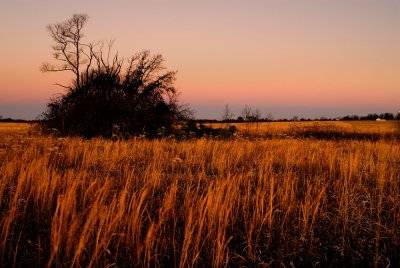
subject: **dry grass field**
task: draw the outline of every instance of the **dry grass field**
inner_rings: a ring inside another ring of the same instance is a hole
[[[338,138],[357,139],[366,140],[364,139],[375,140],[385,138],[389,138],[398,137],[400,130],[400,121],[323,121],[300,121],[296,122],[285,122],[243,123],[219,123],[207,124],[207,126],[217,127],[236,126],[242,134],[246,134],[251,137],[268,138],[283,138],[300,137],[316,135],[320,138],[327,139]]]
[[[62,138],[38,135],[25,124],[0,124],[0,259],[2,266],[93,267],[124,267],[128,266],[149,267],[229,267],[280,266],[284,267],[305,266],[396,266],[400,264],[400,144],[394,133],[398,130],[392,122],[333,122],[323,125],[308,123],[279,123],[252,125],[250,130],[260,134],[254,139],[245,139],[246,126],[240,124],[238,137],[227,140],[203,139],[182,141],[172,139],[150,140],[135,139],[115,142],[99,139]],[[322,139],[318,136],[299,137],[291,133],[306,133],[308,128],[320,130],[329,134],[333,131],[356,134],[354,139],[342,138]]]

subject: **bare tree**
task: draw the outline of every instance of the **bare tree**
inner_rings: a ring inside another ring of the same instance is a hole
[[[241,114],[245,122],[245,133],[248,135],[250,131],[250,126],[249,121],[251,121],[252,115],[252,110],[250,106],[246,105],[243,109]]]
[[[229,121],[233,119],[234,115],[231,110],[228,104],[226,104],[224,108],[223,114],[222,117],[222,121]]]
[[[252,114],[252,118],[256,123],[257,129],[258,131],[259,123],[259,122],[261,118],[261,113],[259,109],[257,108]]]
[[[246,105],[243,109],[241,114],[245,121],[249,121],[251,120],[252,110],[250,106]]]
[[[273,113],[267,113],[266,118],[265,117],[266,121],[270,121],[269,122],[274,120],[274,118],[272,114]]]
[[[82,29],[87,22],[88,18],[87,14],[74,14],[71,19],[61,23],[52,24],[47,27],[48,30],[55,43],[52,47],[53,51],[53,57],[61,63],[57,65],[48,62],[44,62],[41,67],[42,72],[50,72],[71,71],[74,73],[76,86],[78,89],[81,85],[80,76],[80,68],[85,67],[88,74],[94,56],[91,44],[84,44],[81,40],[84,35]],[[71,87],[59,84],[56,84],[65,88],[71,89]]]

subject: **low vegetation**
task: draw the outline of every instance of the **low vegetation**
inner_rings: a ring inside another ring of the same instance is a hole
[[[63,266],[94,267],[129,266],[223,267],[230,266],[330,266],[395,265],[400,262],[400,231],[400,145],[396,139],[363,140],[280,137],[278,129],[290,129],[290,125],[259,126],[274,133],[273,138],[263,139],[246,139],[240,125],[239,132],[234,138],[223,140],[204,138],[182,141],[170,138],[148,140],[139,138],[115,142],[103,139],[62,138],[38,135],[27,126],[1,124],[0,129],[0,262],[5,266]]]
[[[52,49],[55,63],[44,62],[41,67],[42,72],[71,72],[74,76],[72,83],[64,85],[56,83],[67,91],[52,99],[47,105],[47,109],[41,116],[41,125],[43,130],[47,132],[56,132],[61,135],[68,136],[79,136],[87,138],[99,137],[114,138],[127,138],[140,135],[152,138],[177,132],[176,125],[185,124],[192,116],[192,112],[188,106],[180,103],[178,99],[178,93],[174,84],[176,77],[176,71],[168,71],[164,65],[164,60],[161,54],[153,55],[148,51],[139,52],[128,58],[121,57],[117,52],[113,52],[114,41],[91,43],[83,42],[84,29],[89,17],[85,14],[74,14],[71,18],[63,22],[49,25],[48,30],[54,42]]]
[[[306,122],[279,122],[259,123],[255,122],[237,123],[220,123],[206,124],[206,126],[212,127],[225,128],[230,126],[238,129],[242,136],[248,139],[259,139],[306,138],[328,140],[383,140],[381,139],[391,140],[400,138],[400,121],[384,121],[380,122],[374,121],[332,121],[328,122],[308,121]]]

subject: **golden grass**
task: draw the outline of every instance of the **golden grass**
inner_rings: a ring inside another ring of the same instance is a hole
[[[11,123],[0,123],[0,133],[3,134],[10,132],[14,134],[19,133],[26,133],[31,125],[28,123],[13,123],[9,122]]]
[[[253,122],[237,123],[218,123],[206,124],[207,126],[225,128],[228,126],[236,126],[240,132],[249,134],[250,136],[267,137],[292,136],[294,132],[301,132],[305,130],[330,130],[341,131],[350,134],[357,134],[381,135],[388,136],[399,133],[400,129],[400,121],[299,121],[295,122],[265,122],[257,123]]]
[[[369,264],[386,265],[400,262],[400,144],[395,140],[348,140],[328,141],[313,139],[299,139],[237,140],[217,141],[206,139],[191,141],[159,140],[136,140],[113,142],[101,139],[58,138],[31,135],[25,130],[0,131],[0,259],[3,266],[16,265],[90,267],[131,266],[174,266],[178,267],[197,266],[243,266],[314,265],[353,266]]]

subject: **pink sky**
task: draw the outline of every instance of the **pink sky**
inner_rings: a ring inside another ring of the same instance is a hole
[[[42,61],[51,61],[51,49],[52,41],[46,30],[46,24],[61,22],[69,18],[75,13],[86,13],[91,17],[85,30],[87,41],[116,38],[115,48],[123,55],[128,56],[142,49],[149,49],[154,53],[161,53],[166,60],[166,65],[169,69],[178,70],[177,86],[181,93],[181,100],[189,104],[196,110],[198,118],[220,118],[225,104],[231,105],[237,117],[245,104],[260,109],[264,115],[271,112],[275,117],[289,117],[296,115],[308,117],[333,116],[379,112],[397,112],[400,108],[400,2],[396,0],[309,0],[189,1],[84,1],[26,1],[16,0],[0,2],[0,32],[2,39],[0,54],[0,115],[31,119],[43,111],[50,97],[63,91],[53,83],[71,80],[71,74],[40,73],[39,68]]]

